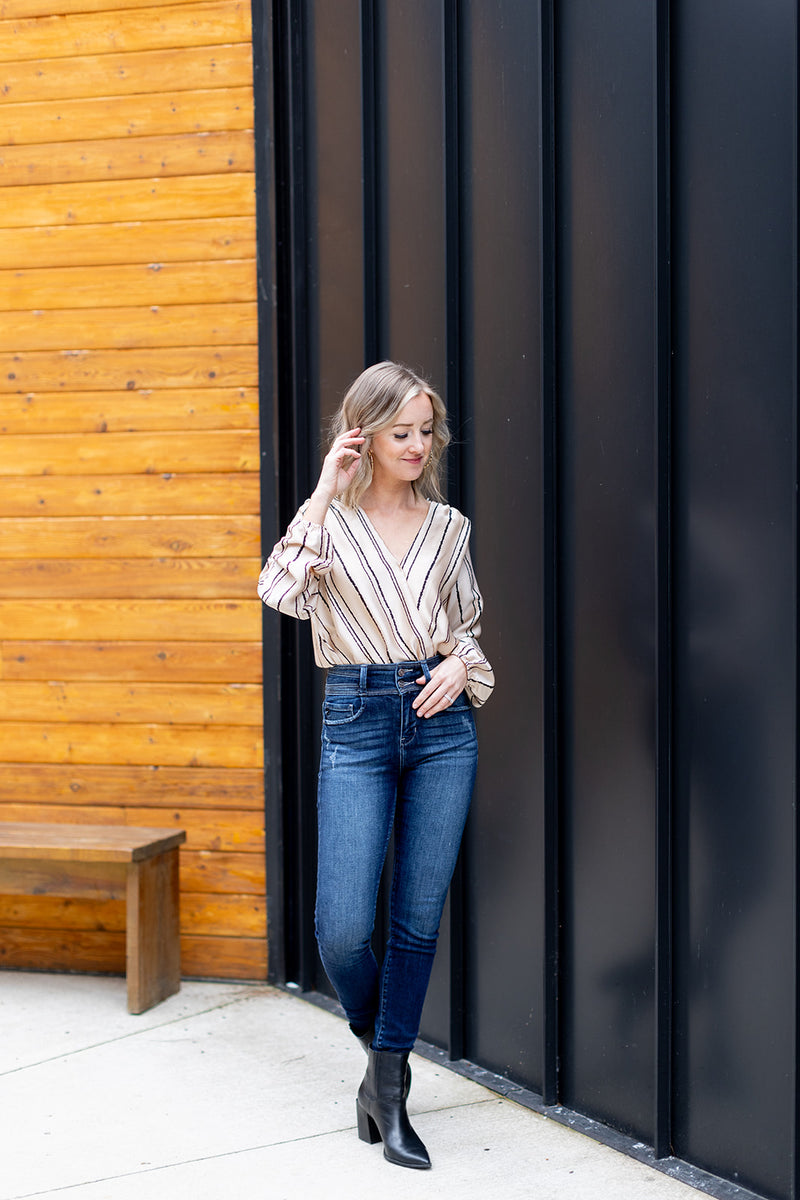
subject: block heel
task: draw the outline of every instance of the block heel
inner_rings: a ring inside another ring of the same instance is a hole
[[[356,1102],[357,1112],[357,1126],[359,1139],[371,1145],[375,1144],[381,1140],[380,1134],[377,1126],[372,1118],[362,1107],[359,1101]]]

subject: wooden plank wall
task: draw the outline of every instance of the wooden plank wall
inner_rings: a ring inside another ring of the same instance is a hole
[[[0,0],[0,819],[184,826],[189,836],[182,858],[182,970],[186,976],[266,978],[260,627],[257,357],[251,24],[248,0]],[[123,906],[0,896],[0,966],[117,971],[124,970]]]

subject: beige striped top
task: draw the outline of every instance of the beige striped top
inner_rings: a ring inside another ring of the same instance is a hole
[[[450,505],[430,502],[427,516],[401,563],[393,556],[362,509],[349,509],[333,500],[322,526],[304,520],[304,505],[273,550],[260,575],[258,592],[264,602],[282,613],[311,621],[316,664],[320,666],[402,662],[456,654],[467,666],[467,693],[474,707],[482,706],[494,687],[494,674],[477,641],[483,604],[469,554],[470,521]]]

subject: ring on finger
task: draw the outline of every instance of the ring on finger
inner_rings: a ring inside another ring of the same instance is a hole
[[[447,693],[445,691],[444,695],[446,700],[451,704],[454,702],[452,697]]]

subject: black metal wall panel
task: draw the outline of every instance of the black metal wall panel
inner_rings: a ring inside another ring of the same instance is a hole
[[[655,253],[655,33],[653,5],[636,0],[598,5],[595,0],[573,0],[560,8],[556,32],[556,139],[558,226],[558,357],[561,589],[561,652],[563,827],[561,1018],[562,1092],[564,1103],[652,1141],[654,1101],[655,597]]]
[[[380,0],[376,5],[377,124],[378,138],[378,269],[381,288],[379,295],[379,357],[394,358],[431,375],[444,387],[446,356],[446,301],[444,151],[444,28],[442,4],[426,0]]]
[[[496,695],[477,716],[481,761],[467,841],[466,1056],[541,1092],[543,1085],[543,776],[543,621],[544,587],[541,362],[540,68],[542,52],[538,5],[483,0],[461,6],[459,86],[461,125],[461,398],[471,418],[461,433],[470,449],[470,513],[474,521],[474,551],[486,603],[484,646],[498,674]]]
[[[677,649],[676,900],[675,1144],[678,1154],[727,1175],[735,1163],[738,1180],[768,1195],[791,1196],[794,1146],[794,1030],[796,990],[794,816],[796,743],[795,422],[796,4],[790,0],[755,6],[743,0],[720,6],[708,0],[687,0],[677,5],[673,47],[675,387]]]
[[[308,267],[309,389],[315,411],[326,421],[335,410],[349,381],[363,369],[365,360],[365,264],[362,114],[363,80],[361,50],[361,5],[358,0],[338,0],[335,5],[306,0],[304,11],[306,58],[305,78],[306,116],[305,150],[308,186],[306,241]],[[313,430],[318,445],[324,443],[318,429]]]
[[[365,256],[362,115],[361,7],[357,0],[343,0],[335,6],[306,0],[294,10],[301,33],[294,89],[302,97],[303,131],[300,148],[303,165],[304,229],[303,243],[305,344],[296,351],[305,355],[305,407],[310,419],[296,454],[303,459],[303,484],[293,497],[296,505],[306,498],[316,480],[326,445],[325,428],[350,380],[358,375],[365,363]],[[298,708],[303,712],[303,765],[294,806],[306,855],[303,877],[303,927],[297,935],[302,947],[303,987],[333,994],[318,957],[311,932],[315,887],[314,857],[316,846],[316,784],[323,677],[309,659],[307,630],[284,618],[290,629],[285,636],[300,641],[292,669]]]
[[[378,0],[369,6],[374,68],[374,110],[367,124],[375,130],[374,162],[375,226],[373,271],[375,303],[375,357],[400,360],[431,378],[446,396],[445,122],[444,93],[444,23],[441,5],[419,0]],[[448,912],[443,923],[442,941],[423,1018],[423,1035],[443,1045],[449,1044],[450,957]]]
[[[264,452],[270,474],[263,495],[283,521],[313,483],[320,460],[319,425],[364,364],[394,356],[427,374],[445,393],[456,437],[447,463],[451,498],[474,519],[473,549],[487,605],[483,644],[497,671],[497,694],[478,716],[481,756],[475,799],[423,1019],[423,1036],[557,1102],[771,1198],[799,1200],[797,1130],[797,518],[797,13],[795,0],[569,0],[273,0],[271,34],[256,0],[261,56],[274,67],[274,104],[259,104],[263,223],[274,199],[277,316],[271,308],[271,265],[262,263],[262,316],[277,332],[276,394],[263,382]],[[265,665],[282,673],[265,706],[270,772],[274,877],[270,892],[273,977],[327,991],[313,941],[314,803],[319,685],[301,629],[265,619]],[[274,180],[263,160],[275,125]]]

